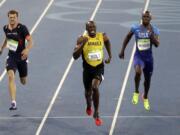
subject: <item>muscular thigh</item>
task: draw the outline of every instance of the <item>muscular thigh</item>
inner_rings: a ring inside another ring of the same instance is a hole
[[[6,69],[7,71],[12,70],[13,70],[15,74],[17,67],[17,62],[15,61],[16,60],[11,57],[8,57],[6,63]]]
[[[148,76],[150,77],[152,75],[153,71],[153,60],[151,61],[145,61],[145,66],[143,70],[145,77]]]
[[[144,67],[144,61],[140,58],[142,57],[136,56],[134,58],[134,67],[136,72],[141,74],[141,72]]]
[[[92,70],[84,70],[83,73],[83,81],[85,89],[88,89],[92,87],[92,85],[94,85],[99,83],[105,78],[103,76],[104,72],[104,68],[97,69],[95,68]]]
[[[83,80],[84,88],[86,89],[90,89],[91,87],[91,85],[93,77],[90,71],[86,70],[83,70]]]

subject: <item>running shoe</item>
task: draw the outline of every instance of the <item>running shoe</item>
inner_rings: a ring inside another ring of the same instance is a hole
[[[93,117],[94,117],[95,122],[96,126],[101,126],[103,123],[102,119],[99,118],[99,114],[98,113],[94,113]]]
[[[148,98],[146,99],[144,98],[144,94],[142,94],[142,98],[144,103],[144,106],[145,110],[149,111],[150,109],[150,104]]]
[[[12,102],[11,104],[11,108],[10,106],[9,110],[17,110],[16,102]]]
[[[86,110],[86,114],[89,116],[93,115],[92,114],[92,108],[91,107],[87,107]]]
[[[139,93],[134,92],[133,95],[132,100],[132,104],[136,105],[137,103],[138,105],[139,97]]]
[[[149,111],[150,110],[150,106],[149,101],[148,99],[143,99],[144,103],[144,106],[145,110]]]
[[[95,121],[96,126],[101,126],[103,123],[102,119],[98,118],[96,118]]]

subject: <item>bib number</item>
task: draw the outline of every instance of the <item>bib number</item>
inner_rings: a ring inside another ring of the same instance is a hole
[[[150,39],[138,39],[137,44],[138,48],[140,51],[147,50],[150,48]]]
[[[18,41],[17,41],[10,39],[8,40],[7,41],[7,46],[9,49],[10,50],[15,52],[17,50],[18,46]]]
[[[88,59],[92,61],[95,61],[103,59],[102,58],[101,53],[99,52],[91,52],[89,53],[88,54]]]

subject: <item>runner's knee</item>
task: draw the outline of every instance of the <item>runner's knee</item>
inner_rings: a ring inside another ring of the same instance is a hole
[[[87,96],[91,95],[92,91],[91,89],[86,89],[85,92],[86,97]]]
[[[15,79],[14,71],[13,70],[9,70],[8,73],[8,77],[9,81],[14,81]]]
[[[93,92],[96,91],[98,91],[98,85],[94,84],[93,83],[92,88]]]
[[[136,74],[137,74],[141,75],[142,71],[141,67],[140,66],[136,66],[135,70]]]

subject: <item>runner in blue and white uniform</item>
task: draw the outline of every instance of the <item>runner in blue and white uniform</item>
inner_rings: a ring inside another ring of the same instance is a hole
[[[137,104],[139,99],[139,85],[141,77],[141,74],[143,71],[145,80],[144,81],[144,92],[143,96],[144,102],[144,107],[146,110],[150,110],[150,106],[148,98],[148,94],[150,86],[151,78],[153,71],[153,63],[152,46],[158,47],[160,43],[159,40],[159,29],[150,23],[151,19],[151,15],[149,11],[146,11],[146,12],[142,14],[142,24],[138,25],[134,25],[132,26],[130,31],[125,38],[123,44],[122,48],[120,52],[119,56],[122,60],[124,57],[124,52],[127,45],[133,35],[135,35],[136,45],[136,50],[134,56],[134,60],[135,76],[134,81],[135,79],[135,91],[133,94],[132,102],[133,104]]]

